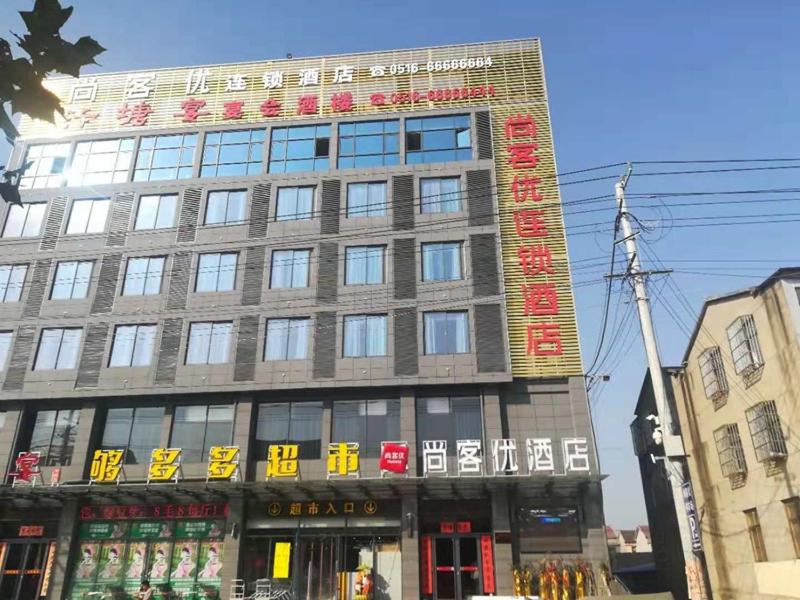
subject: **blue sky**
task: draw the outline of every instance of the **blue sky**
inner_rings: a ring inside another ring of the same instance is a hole
[[[101,58],[102,66],[85,71],[113,71],[283,57],[288,52],[300,56],[530,37],[542,38],[559,168],[563,172],[623,161],[800,157],[800,82],[799,4],[790,0],[675,2],[515,1],[440,0],[436,2],[342,1],[273,2],[192,0],[74,1],[75,13],[66,31],[69,37],[89,33],[109,49]],[[651,268],[653,255],[675,270],[670,286],[664,279],[654,282],[655,315],[664,363],[679,364],[687,341],[685,333],[664,308],[665,303],[690,327],[693,319],[678,297],[698,311],[703,298],[753,284],[780,266],[800,263],[795,234],[797,216],[766,216],[770,223],[715,226],[728,216],[749,215],[732,221],[753,221],[752,215],[800,214],[800,190],[793,194],[759,194],[631,199],[636,213],[650,228],[642,260]],[[645,366],[636,322],[625,317],[633,307],[616,299],[628,299],[615,285],[611,312],[622,326],[611,356],[602,370],[612,372],[612,380],[591,390],[602,470],[610,476],[605,485],[605,507],[608,524],[625,528],[646,522],[639,477],[628,430]],[[566,211],[584,358],[591,361],[597,339],[604,295],[602,275],[607,272],[614,201],[602,198],[595,202],[567,205]],[[629,187],[630,194],[697,191],[797,188],[798,169],[657,176],[637,175],[644,172],[720,168],[716,165],[636,165]],[[562,199],[568,203],[613,192],[613,179],[571,185],[577,179],[622,174],[620,167],[563,179]],[[7,0],[0,5],[0,31],[23,29],[14,11],[27,8],[32,2]],[[679,219],[709,215],[709,222]]]

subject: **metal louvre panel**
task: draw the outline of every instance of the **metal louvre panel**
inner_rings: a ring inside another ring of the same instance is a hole
[[[195,239],[198,217],[200,203],[202,190],[199,188],[184,189],[177,235],[177,242],[193,242]]]
[[[500,294],[499,277],[497,266],[497,242],[495,234],[472,234],[470,238],[470,251],[472,270],[473,292],[474,297],[483,297],[496,295]]]
[[[338,244],[335,242],[321,242],[319,245],[318,280],[316,298],[319,303],[327,304],[336,303],[338,294]]]
[[[97,387],[101,367],[109,328],[108,323],[96,323],[88,325],[85,339],[78,369],[77,378],[75,388],[86,388]]]
[[[121,254],[111,254],[103,256],[98,278],[98,285],[92,305],[91,310],[91,314],[106,313],[110,313],[114,302],[121,261]]]
[[[480,226],[493,224],[494,220],[494,209],[492,181],[490,170],[486,170],[470,171],[466,172],[468,209],[469,217],[468,221],[470,226]]]
[[[413,175],[402,175],[392,177],[392,207],[393,229],[398,230],[409,230],[414,228],[415,213],[414,206],[414,179]]]
[[[335,377],[336,350],[336,312],[316,312],[315,319],[314,344],[314,349],[312,369],[312,376],[314,379]]]
[[[504,341],[502,319],[502,313],[500,304],[484,304],[474,306],[476,338],[475,343],[477,358],[478,373],[506,371],[506,365],[504,349]]]
[[[417,294],[416,282],[415,238],[394,239],[393,256],[394,294],[394,299],[415,299]]]
[[[45,259],[41,260],[36,260],[26,302],[22,315],[24,317],[34,317],[38,316],[40,311],[49,278],[49,273],[51,265],[51,259]]]
[[[242,305],[259,305],[261,302],[262,289],[265,276],[265,258],[266,246],[253,246],[246,248],[245,264],[243,280]]]
[[[255,365],[257,358],[257,339],[259,323],[259,315],[242,316],[239,321],[239,325],[235,359],[234,376],[234,381],[253,381],[255,374]]]
[[[253,239],[261,239],[266,237],[268,228],[271,184],[267,183],[260,183],[254,185],[252,192],[252,198],[249,227],[248,232],[248,238]]]
[[[323,180],[322,185],[321,214],[321,234],[326,235],[339,233],[339,225],[341,198],[341,182],[338,180]]]
[[[167,310],[174,310],[185,309],[186,305],[189,282],[190,278],[191,252],[180,252],[173,255],[172,264],[172,268],[170,274],[170,283],[167,302]]]
[[[123,246],[125,245],[130,219],[134,196],[133,193],[121,193],[116,195],[113,201],[112,206],[111,222],[106,242],[106,247]]]
[[[181,339],[183,320],[182,318],[164,319],[163,324],[156,368],[155,381],[156,384],[167,384],[174,383],[177,365]]]
[[[57,240],[60,233],[67,202],[67,197],[58,197],[51,200],[42,239],[40,243],[40,250],[53,250],[56,246]]]
[[[35,326],[22,326],[17,330],[3,386],[3,391],[19,391],[23,389],[24,382],[33,345],[36,328]]]
[[[493,159],[490,115],[488,111],[482,111],[475,114],[475,128],[477,140],[477,147],[478,159]]]
[[[408,376],[417,375],[419,367],[417,332],[417,308],[401,308],[393,310],[394,330],[394,376]]]

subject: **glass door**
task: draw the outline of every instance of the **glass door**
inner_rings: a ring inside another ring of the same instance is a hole
[[[17,543],[11,542],[4,545],[4,559],[0,567],[0,597],[4,600],[34,600],[38,598],[42,586],[49,545],[49,542],[27,542]]]
[[[436,537],[434,549],[435,559],[435,598],[438,600],[455,600],[461,597],[457,595],[456,576],[456,563],[455,540],[451,537]]]
[[[434,536],[434,600],[466,600],[471,597],[482,594],[479,537],[470,535],[464,536]]]

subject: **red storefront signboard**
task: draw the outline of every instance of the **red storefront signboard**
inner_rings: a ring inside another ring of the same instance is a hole
[[[422,594],[433,594],[433,577],[432,536],[422,536],[421,541],[421,555],[420,559],[421,565],[421,572]]]
[[[480,539],[481,557],[483,580],[483,592],[486,594],[495,594],[495,588],[493,550],[492,535],[481,535]]]
[[[388,471],[395,473],[407,473],[409,450],[407,444],[403,444],[387,442],[382,445],[379,466],[381,470]]]
[[[146,505],[142,504],[128,505],[113,505],[85,506],[80,509],[79,520],[127,520],[157,518],[169,519],[180,518],[209,518],[226,517],[228,513],[228,505],[224,503],[192,503],[190,504],[164,504]]]

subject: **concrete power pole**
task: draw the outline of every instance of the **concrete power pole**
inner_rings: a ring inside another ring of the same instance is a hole
[[[694,552],[688,517],[684,501],[684,492],[682,486],[688,479],[688,472],[685,453],[681,436],[675,434],[674,419],[667,397],[646,285],[648,275],[652,272],[642,270],[637,248],[636,235],[633,231],[625,197],[625,189],[632,170],[629,166],[627,173],[615,185],[615,195],[623,238],[615,243],[623,243],[629,264],[625,276],[632,285],[634,292],[645,350],[658,414],[655,423],[656,427],[653,436],[657,444],[662,444],[665,454],[663,462],[668,478],[676,511],[685,566],[705,570],[704,563]],[[690,597],[694,600],[704,600],[711,597],[706,589],[692,597],[690,585]]]

